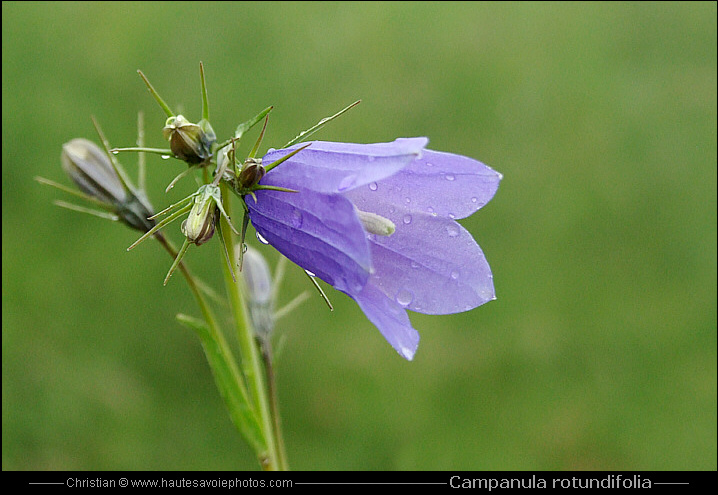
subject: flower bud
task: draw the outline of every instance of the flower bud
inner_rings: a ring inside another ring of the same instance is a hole
[[[239,175],[238,183],[241,188],[249,188],[257,184],[263,178],[266,173],[266,171],[262,165],[261,159],[247,158],[244,163],[241,171]]]
[[[102,149],[94,143],[86,139],[78,138],[64,144],[61,159],[63,169],[80,190],[104,204],[106,208],[114,213],[125,223],[132,228],[145,232],[149,231],[156,223],[152,220],[147,219],[153,215],[152,209],[147,200],[138,196],[123,183],[109,159]]]
[[[247,246],[247,251],[243,254],[244,260],[242,274],[246,283],[250,314],[257,336],[261,338],[267,338],[274,327],[272,300],[272,279],[268,265],[263,256],[254,248]],[[241,249],[241,244],[236,249]]]
[[[183,115],[176,115],[168,118],[163,129],[163,135],[170,143],[170,149],[176,157],[190,164],[196,164],[201,163],[211,158],[212,154],[211,147],[216,141],[216,135],[208,121],[203,120],[198,124],[191,123]]]
[[[199,246],[212,238],[215,228],[215,222],[217,218],[218,209],[211,196],[204,194],[200,194],[195,197],[193,205],[186,220],[184,220],[181,226],[182,233],[187,237],[188,241]]]

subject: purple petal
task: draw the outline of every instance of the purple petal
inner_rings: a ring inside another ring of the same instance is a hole
[[[388,237],[370,235],[373,271],[369,281],[387,296],[406,309],[427,314],[450,314],[469,310],[496,298],[491,270],[481,249],[467,230],[453,220],[417,212],[398,217],[390,217],[396,225],[396,231]]]
[[[497,189],[502,175],[482,163],[467,157],[448,153],[425,150],[421,157],[394,175],[348,192],[347,196],[362,210],[371,207],[370,211],[386,217],[395,209],[402,209],[407,213],[417,211],[433,213],[443,217],[456,218],[467,217],[490,201]]]
[[[347,191],[357,187],[381,180],[403,169],[418,157],[427,143],[428,138],[400,138],[391,143],[357,144],[315,141],[308,147],[266,174],[260,184],[297,188],[306,188],[325,193],[333,193]],[[271,151],[264,156],[262,160],[265,166],[307,143],[301,143],[288,148]]]
[[[259,234],[285,256],[298,265],[340,290],[355,292],[360,291],[367,281],[371,264],[369,248],[365,233],[350,202],[340,195],[321,194],[314,191],[302,190],[296,193],[260,190],[256,192],[257,202],[248,196],[246,201],[252,223]]]
[[[379,290],[370,283],[367,283],[363,290],[358,294],[352,296],[370,321],[377,327],[385,338],[394,348],[401,355],[408,360],[412,360],[419,343],[419,334],[412,326],[406,311],[392,300],[387,297]]]

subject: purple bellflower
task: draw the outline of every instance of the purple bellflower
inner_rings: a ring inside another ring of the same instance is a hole
[[[246,202],[251,221],[260,236],[293,262],[354,299],[369,319],[401,356],[411,361],[418,346],[419,334],[412,326],[406,310],[429,314],[449,314],[470,310],[495,298],[492,273],[481,249],[469,232],[454,220],[469,216],[484,205],[494,196],[502,176],[486,165],[467,157],[424,149],[428,138],[401,138],[389,143],[355,144],[316,141],[262,178],[260,184],[294,189],[297,193],[263,190],[256,190],[256,202],[249,197]],[[263,163],[272,163],[305,144],[271,151],[263,157]]]

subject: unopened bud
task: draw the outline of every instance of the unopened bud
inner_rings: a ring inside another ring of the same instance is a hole
[[[176,115],[168,118],[163,129],[163,136],[169,141],[171,150],[176,157],[190,164],[197,164],[205,161],[212,157],[211,147],[216,141],[216,135],[208,121],[203,120],[198,124],[191,123],[183,115]]]
[[[152,220],[147,219],[153,215],[152,209],[146,199],[142,199],[129,190],[118,175],[104,151],[94,143],[86,139],[76,138],[64,144],[61,156],[62,167],[80,190],[104,204],[108,210],[112,211],[125,223],[132,228],[145,232],[149,231],[156,223]]]
[[[254,248],[247,246],[247,250],[244,254],[242,274],[246,283],[250,314],[257,336],[261,338],[267,338],[271,333],[274,327],[272,292],[272,277],[267,263],[264,257]],[[239,244],[236,249],[242,249]]]
[[[241,171],[239,175],[239,185],[243,188],[249,188],[259,183],[266,173],[266,171],[261,163],[261,159],[247,158],[244,163]]]
[[[188,241],[199,246],[209,240],[213,236],[218,212],[218,208],[212,198],[206,194],[199,194],[194,199],[194,203],[186,220],[184,220],[181,226],[182,233],[187,237]]]

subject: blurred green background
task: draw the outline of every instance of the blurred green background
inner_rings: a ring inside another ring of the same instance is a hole
[[[162,146],[164,116],[135,72],[141,67],[170,105],[198,121],[201,107],[197,62],[205,62],[213,126],[222,139],[265,106],[274,105],[264,146],[280,146],[313,123],[361,97],[363,103],[316,135],[319,139],[353,142],[389,141],[401,136],[429,136],[430,148],[473,156],[505,174],[495,200],[463,223],[481,244],[494,272],[498,300],[466,313],[447,316],[410,315],[423,340],[413,363],[401,359],[349,298],[328,288],[336,310],[331,314],[316,294],[278,328],[285,338],[278,365],[278,383],[290,467],[301,470],[716,469],[716,3],[209,3],[62,3],[2,2],[2,469],[135,470],[257,469],[258,465],[230,421],[195,335],[174,320],[175,313],[200,314],[180,277],[161,285],[171,259],[152,242],[126,253],[137,235],[124,226],[55,207],[52,201],[72,197],[33,181],[36,174],[67,184],[59,159],[62,143],[79,136],[96,139],[89,116],[96,115],[113,145],[134,144],[137,110],[146,111],[148,146]],[[149,193],[156,208],[168,205],[192,191],[191,180],[165,195],[163,188],[183,167],[182,163],[148,157]],[[188,252],[188,264],[216,287],[223,288],[218,242]],[[293,266],[283,287],[283,302],[310,287],[299,269]],[[124,156],[122,162],[134,175],[136,157]],[[272,264],[278,259],[272,248],[261,246]],[[179,224],[167,231],[178,243]]]

